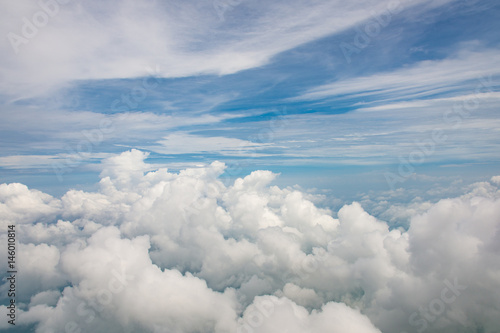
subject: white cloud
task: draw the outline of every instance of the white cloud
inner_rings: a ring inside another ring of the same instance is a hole
[[[491,182],[495,183],[496,185],[500,185],[500,176],[495,176],[491,178]]]
[[[10,156],[6,156],[0,157],[0,165],[4,168],[13,168],[17,169],[22,168],[32,168],[49,167],[59,159],[56,155],[12,155]]]
[[[324,305],[321,311],[314,310],[311,314],[304,308],[295,304],[286,298],[278,299],[273,296],[263,296],[255,299],[255,302],[245,312],[240,325],[239,332],[256,332],[269,333],[278,331],[294,333],[307,332],[348,332],[375,333],[379,332],[368,319],[357,311],[348,307],[344,304],[331,302]]]
[[[425,326],[428,332],[457,331],[474,332],[478,322],[488,332],[499,326],[499,296],[500,192],[494,181],[476,184],[463,196],[421,206],[417,200],[405,215],[402,205],[388,215],[403,215],[411,220],[408,230],[395,230],[369,214],[356,202],[341,208],[334,220],[329,210],[317,208],[311,195],[292,188],[281,188],[271,185],[276,175],[268,171],[256,171],[226,187],[220,178],[226,168],[221,162],[172,174],[165,169],[153,170],[144,160],[148,154],[133,150],[104,161],[102,179],[96,192],[68,191],[60,200],[18,184],[1,185],[1,204],[9,223],[18,223],[19,272],[28,272],[19,278],[19,302],[26,304],[19,312],[19,325],[34,324],[40,332],[63,331],[68,327],[97,331],[165,332],[170,331],[197,332],[277,331],[304,332],[392,332],[411,331]],[[430,307],[432,312],[426,317],[418,310]],[[7,239],[2,234],[0,241],[5,248]],[[0,312],[3,317],[7,309],[2,305]]]
[[[37,294],[31,297],[30,306],[43,305],[54,306],[58,303],[57,302],[61,296],[61,292],[57,290],[47,290],[49,291],[44,291]]]
[[[160,141],[165,135],[165,131],[187,125],[203,125],[219,123],[223,120],[237,116],[228,114],[215,116],[211,115],[199,115],[194,117],[187,115],[159,115],[148,112],[131,112],[115,114],[106,114],[83,111],[51,110],[45,112],[38,107],[28,108],[9,105],[0,127],[7,137],[14,127],[20,133],[24,133],[32,139],[26,140],[22,138],[14,143],[3,153],[7,156],[0,156],[0,167],[8,169],[43,169],[64,175],[67,171],[77,168],[94,168],[93,162],[99,161],[113,155],[107,152],[116,150],[116,146],[136,146],[137,142],[151,142]],[[205,139],[179,133],[169,139],[190,139],[191,149],[188,144],[183,146],[186,150],[195,152],[199,151],[200,146],[216,153],[219,149],[229,149],[231,154],[239,154],[239,150],[244,149],[256,148],[261,146],[244,140],[221,138]],[[181,153],[177,148],[178,142],[172,147],[171,140],[166,142],[166,146],[157,145],[150,147],[153,151],[168,151],[172,153]],[[44,117],[39,116],[40,112],[44,112]],[[38,154],[33,154],[34,149]]]
[[[49,195],[37,190],[30,190],[26,185],[16,183],[10,184],[0,184],[0,220],[2,228],[6,229],[6,225],[13,223],[33,223],[37,221],[47,221],[54,218],[56,214],[60,212],[61,205],[59,200]]]
[[[291,283],[287,283],[283,288],[283,295],[297,304],[306,307],[314,308],[318,308],[322,305],[323,301],[316,293],[313,289],[303,288]]]
[[[138,77],[148,75],[148,67],[160,69],[158,75],[165,77],[180,77],[203,74],[229,74],[263,65],[277,54],[313,40],[341,31],[371,17],[371,11],[378,12],[388,9],[387,1],[371,1],[365,0],[354,5],[339,1],[303,3],[299,1],[244,1],[228,8],[222,21],[213,1],[192,3],[180,1],[166,3],[138,3],[134,1],[68,2],[59,5],[52,1],[59,9],[52,15],[47,15],[36,1],[22,4],[7,2],[3,3],[1,32],[4,36],[16,34],[14,42],[5,37],[0,47],[4,56],[0,70],[4,83],[0,88],[3,92],[18,96],[30,96],[74,80]],[[46,22],[40,21],[40,27],[33,26],[32,31],[27,28],[23,35],[24,17],[33,24],[33,17],[47,16]],[[430,2],[426,0],[400,2],[400,9]],[[253,15],[243,15],[238,8],[244,8]]]
[[[397,103],[374,102],[375,106],[371,104],[357,106],[356,110],[342,114],[324,115],[289,115],[286,120],[287,127],[274,132],[275,145],[279,147],[280,156],[311,158],[317,163],[323,163],[359,165],[401,164],[401,159],[408,160],[410,153],[422,154],[422,144],[428,149],[422,160],[414,164],[415,170],[422,164],[433,162],[446,162],[451,160],[479,162],[486,160],[497,160],[499,148],[497,139],[500,122],[496,114],[498,106],[498,93],[473,93],[478,86],[483,92],[487,89],[494,89],[494,81],[484,78],[488,82],[493,82],[490,86],[483,87],[479,76],[478,80],[474,80],[463,94],[452,98],[439,98]],[[314,142],[293,142],[296,136],[312,138]],[[378,87],[381,81],[374,78],[365,82]],[[297,163],[294,159],[287,163]],[[302,126],[304,122],[308,123],[307,127]],[[477,136],[479,130],[483,135]],[[338,87],[343,88],[340,81]],[[393,172],[397,173],[397,165]],[[432,72],[427,70],[422,73]],[[394,73],[398,76],[402,73]]]
[[[233,156],[248,156],[249,152],[254,154],[254,156],[262,156],[262,153],[256,153],[253,151],[269,146],[266,144],[261,144],[235,138],[232,138],[213,136],[204,137],[181,132],[170,134],[157,142],[159,146],[148,147],[154,151],[163,154],[178,154],[201,153],[214,153]]]
[[[314,100],[328,98],[342,99],[347,97],[354,98],[377,97],[378,102],[386,100],[394,101],[399,100],[406,101],[431,96],[437,93],[453,93],[457,89],[461,91],[466,90],[466,95],[476,94],[487,92],[491,92],[496,84],[491,77],[500,74],[498,56],[499,51],[495,49],[490,49],[479,53],[464,50],[452,57],[441,60],[426,60],[411,66],[398,69],[391,72],[379,73],[369,76],[353,78],[316,87],[293,99],[296,100]],[[395,105],[399,108],[403,108],[409,105],[413,107],[425,106],[426,102],[420,101],[409,104],[405,103]]]

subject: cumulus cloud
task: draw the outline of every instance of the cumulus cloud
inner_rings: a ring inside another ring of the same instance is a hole
[[[242,324],[238,330],[242,332],[252,332],[256,331],[264,333],[269,333],[278,331],[283,332],[297,333],[304,332],[341,332],[380,333],[380,330],[376,329],[367,317],[360,314],[359,310],[355,310],[341,303],[330,302],[324,305],[320,311],[313,310],[310,314],[305,308],[298,305],[286,298],[279,299],[274,296],[262,296],[256,298],[255,302],[245,312],[241,320]]]
[[[60,209],[60,201],[45,193],[35,190],[30,190],[27,186],[16,183],[11,184],[0,184],[0,221],[4,230],[6,230],[8,224],[15,223],[32,223],[36,221],[53,218]]]
[[[3,226],[16,223],[18,231],[19,270],[18,325],[34,325],[37,332],[81,331],[110,332],[393,332],[494,332],[499,325],[500,299],[500,192],[495,181],[478,183],[461,197],[446,199],[408,213],[410,223],[407,229],[395,229],[367,213],[358,202],[343,206],[333,219],[333,211],[315,206],[312,196],[293,188],[281,188],[272,184],[277,175],[267,171],[255,171],[230,183],[224,181],[225,164],[218,162],[173,173],[165,169],[155,169],[146,162],[147,154],[136,149],[108,158],[102,165],[101,179],[95,192],[71,190],[58,199],[20,184],[0,184],[0,204]],[[3,233],[0,242],[5,248],[7,240]],[[1,315],[5,318],[6,306],[0,306]],[[0,288],[4,298],[7,285],[3,284]],[[1,328],[10,328],[3,320]]]
[[[497,185],[500,185],[500,176],[494,176],[491,178],[491,182],[492,182]]]

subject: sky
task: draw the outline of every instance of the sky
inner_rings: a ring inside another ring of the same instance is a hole
[[[0,152],[0,243],[7,249],[7,227],[16,224],[19,261],[17,326],[0,321],[0,329],[23,332],[268,332],[495,332],[500,325],[500,247],[500,34],[500,3],[490,0],[360,0],[356,1],[318,0],[99,1],[49,0],[15,2],[0,0]],[[6,314],[6,282],[0,286],[1,314]],[[7,271],[7,260],[1,258],[2,273]]]

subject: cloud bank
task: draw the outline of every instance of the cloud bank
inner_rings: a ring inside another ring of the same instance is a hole
[[[34,325],[36,332],[393,332],[494,332],[500,326],[500,194],[497,176],[487,182],[475,184],[469,193],[432,204],[424,213],[413,215],[409,229],[390,229],[388,224],[370,215],[356,202],[342,207],[334,219],[330,210],[315,206],[315,196],[290,188],[280,188],[271,184],[277,175],[267,171],[256,171],[231,183],[225,180],[223,163],[215,162],[205,167],[186,169],[174,174],[165,169],[152,170],[145,160],[148,154],[133,149],[104,161],[98,190],[94,192],[71,190],[59,199],[17,183],[0,185],[0,222],[3,230],[15,223],[18,231],[18,327]],[[0,243],[6,249],[7,235],[1,234]],[[2,319],[0,328],[9,330],[10,326]],[[1,305],[1,316],[5,319],[7,308]],[[0,289],[3,298],[8,285],[3,284]],[[2,260],[0,269],[7,271],[6,262]]]

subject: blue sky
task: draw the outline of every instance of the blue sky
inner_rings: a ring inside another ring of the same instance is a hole
[[[102,332],[277,332],[324,332],[389,333],[498,332],[500,314],[500,2],[491,0],[143,0],[30,0],[0,2],[0,115],[0,230],[16,229],[15,234],[0,231],[0,248],[16,247],[16,264],[0,259],[0,272],[16,268],[16,297],[7,294],[14,282],[0,283],[0,328],[41,332],[83,331]],[[15,327],[5,319],[15,298],[18,317]]]
[[[499,81],[500,68],[498,24],[500,6],[494,1],[420,1],[360,1],[348,4],[337,1],[292,2],[277,1],[191,2],[148,2],[138,5],[133,2],[63,3],[44,9],[40,3],[3,4],[9,16],[2,25],[6,35],[2,47],[0,98],[2,102],[0,172],[1,182],[20,182],[58,195],[70,188],[86,188],[97,182],[102,159],[133,148],[149,152],[148,162],[175,170],[219,160],[227,164],[230,177],[239,177],[259,168],[281,173],[278,184],[333,191],[334,195],[352,199],[371,190],[392,191],[398,188],[428,188],[439,184],[445,187],[455,181],[470,182],[487,179],[498,173],[500,150],[498,108],[500,102]],[[25,36],[25,17],[30,23],[40,10],[50,14],[33,35]]]

